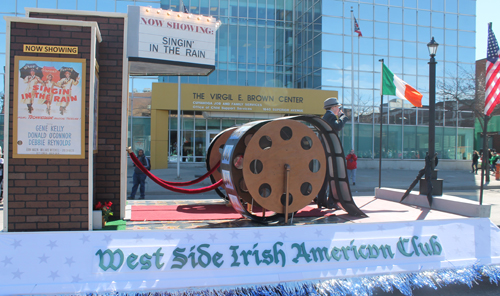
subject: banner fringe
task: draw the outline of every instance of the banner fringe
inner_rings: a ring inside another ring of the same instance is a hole
[[[500,280],[500,265],[476,265],[453,269],[445,269],[407,273],[390,274],[364,277],[297,282],[249,286],[229,288],[194,289],[190,290],[145,292],[113,292],[80,294],[88,296],[223,296],[295,296],[327,295],[336,296],[345,296],[349,295],[364,296],[371,296],[376,288],[386,292],[392,292],[396,289],[406,296],[411,296],[414,290],[427,287],[437,290],[448,285],[459,284],[465,284],[470,288],[482,282],[482,277],[488,277],[491,284],[498,284]]]

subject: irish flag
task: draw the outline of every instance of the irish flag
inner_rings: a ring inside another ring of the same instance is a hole
[[[406,99],[407,100],[416,107],[422,107],[421,98],[422,100],[423,95],[411,86],[392,73],[385,65],[386,64],[382,63],[382,68],[381,91],[381,95],[394,95],[402,99]]]

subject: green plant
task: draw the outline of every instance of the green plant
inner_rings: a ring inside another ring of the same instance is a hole
[[[99,203],[95,206],[95,210],[101,210],[103,215],[104,221],[108,222],[109,218],[109,216],[112,216],[113,214],[112,209],[111,211],[112,202],[103,202],[105,203],[97,202]]]

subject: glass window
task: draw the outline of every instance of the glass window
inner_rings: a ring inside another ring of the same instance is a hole
[[[342,5],[343,5],[342,1],[330,1],[329,0],[328,5],[323,5],[323,10],[325,15],[342,16],[343,16],[342,13],[343,10]]]
[[[418,25],[421,26],[430,26],[430,12],[428,11],[419,11],[417,12],[418,16]]]
[[[25,12],[24,8],[27,7],[36,7],[36,0],[18,0],[17,3],[17,11],[15,11],[19,14],[25,14]],[[73,5],[73,9],[76,7]],[[7,1],[9,2],[13,1],[11,0],[12,1]],[[74,0],[73,1],[74,4],[74,1]],[[3,2],[5,2],[4,0]],[[14,0],[13,2],[15,2]],[[2,4],[3,6],[3,3]]]
[[[359,87],[362,88],[370,88],[370,89],[374,87],[373,82],[373,73],[369,72],[359,72]],[[367,100],[370,102],[370,106],[371,104],[372,98],[371,96],[369,97],[365,97],[361,98],[360,96],[360,99]]]
[[[462,14],[476,15],[476,0],[459,0],[459,13]]]
[[[361,4],[359,7],[359,19],[364,20],[369,20],[369,21],[373,20],[373,13],[374,9],[373,5],[367,4]],[[331,1],[328,3],[334,2],[338,2],[336,1]]]
[[[388,18],[388,7],[386,6],[375,6],[374,9],[374,18],[376,21],[387,22]]]
[[[437,11],[444,11],[444,1],[439,1],[433,0],[432,3],[432,10]]]
[[[344,82],[343,79],[343,71],[341,70],[331,70],[323,69],[322,72],[322,80],[321,84],[327,86],[343,86]]]
[[[457,13],[458,11],[457,6],[457,2],[459,1],[446,1],[446,12],[448,12]]]
[[[392,125],[388,126],[387,134],[383,136],[383,152],[382,157],[392,159],[402,159],[402,150],[401,152],[402,144],[402,126]],[[394,116],[401,117],[401,113],[397,113],[399,114]],[[385,156],[384,153],[384,147],[385,149]]]
[[[402,23],[402,19],[403,15],[402,9],[400,8],[391,7],[390,9],[389,7],[389,21],[391,22],[398,23]]]
[[[323,18],[323,29],[325,33],[337,33],[339,32],[339,28],[341,28],[342,24],[342,18],[324,17]]]
[[[403,139],[403,158],[406,159],[418,159],[417,154],[418,154],[417,147],[416,139],[417,127],[415,126],[406,126],[406,123],[405,123]],[[405,108],[405,112],[407,111]]]
[[[394,57],[389,57],[388,61],[387,62],[389,69],[396,75],[400,75],[401,77],[402,69],[402,58]]]
[[[373,71],[373,56],[371,55],[361,55],[363,54],[359,55],[359,60],[360,64],[359,66],[360,70],[365,71]]]
[[[432,12],[432,26],[434,27],[438,27],[443,28],[444,26],[444,13]]]
[[[359,38],[359,52],[363,54],[373,54],[373,44],[374,40],[371,38]]]
[[[431,9],[430,4],[430,0],[419,0],[418,3],[418,7],[419,9],[423,9],[430,10]],[[407,2],[412,2],[410,1],[404,1]]]
[[[416,51],[417,45],[416,43],[406,42],[403,43],[404,49],[404,57],[415,58],[417,57]]]
[[[445,30],[445,44],[450,45],[457,45],[457,37],[458,31],[452,30]],[[439,48],[438,49],[439,51]]]
[[[400,57],[403,56],[403,50],[402,46],[403,46],[401,41],[396,41],[390,40],[389,43],[389,55],[392,56]]]
[[[113,0],[99,0],[97,3],[97,11],[106,12],[115,12],[115,1]],[[66,3],[66,1],[59,1],[59,9],[62,9],[61,4],[62,3]],[[63,8],[66,9],[71,9],[69,8]],[[69,2],[72,0],[68,1]]]
[[[475,31],[476,27],[476,18],[472,16],[459,15],[459,28],[460,30]]]
[[[459,36],[459,46],[466,46],[471,47],[475,46],[475,34],[472,32],[466,32],[460,31],[458,32]]]
[[[388,56],[388,44],[387,40],[381,40],[375,39],[375,54],[381,56]]]
[[[134,1],[117,1],[116,4],[116,12],[125,13],[127,13],[128,9],[128,5],[133,6],[135,5]]]
[[[445,49],[445,60],[448,61],[457,61],[457,47],[453,46],[445,46],[444,51]]]
[[[333,51],[343,51],[343,43],[342,36],[336,35],[322,34],[322,44],[325,46],[323,47]]]
[[[415,26],[404,25],[403,30],[404,37],[403,35],[403,37],[405,41],[416,41],[416,35],[417,37],[416,31],[417,33],[417,27]]]
[[[449,29],[456,29],[458,25],[458,17],[457,15],[447,14],[445,16],[445,27]]]
[[[326,68],[338,69],[342,69],[342,54],[338,52],[334,52],[324,51],[322,53],[322,66]]]
[[[426,44],[429,42],[430,42],[432,35],[431,37],[430,28],[428,27],[420,27],[419,25],[418,30],[418,41]]]
[[[38,0],[38,8],[53,8],[53,9],[57,8],[57,0]]]
[[[398,24],[389,24],[389,38],[391,39],[402,40],[402,25]]]
[[[431,28],[431,36],[434,37],[436,42],[440,44],[440,45],[444,43],[445,38],[444,37],[444,31],[443,29]]]
[[[416,19],[417,14],[416,10],[410,9],[406,9],[406,7],[403,11],[403,14],[404,18],[403,23],[410,25],[416,25]],[[407,5],[406,2],[405,5]]]
[[[459,47],[458,54],[458,60],[463,63],[471,63],[471,64],[475,62],[475,48],[469,48]]]
[[[376,22],[375,21],[374,34],[375,32],[374,37],[379,38],[387,39],[388,37],[388,23]]]
[[[411,75],[416,75],[417,73],[417,66],[416,59],[412,59],[408,58],[405,57],[403,62],[404,64],[404,66],[403,73]],[[409,83],[408,81],[405,82]]]
[[[373,126],[366,124],[359,124],[355,130],[357,142],[356,140],[355,144],[357,145],[356,152],[358,158],[372,158],[373,154],[372,152],[373,146]],[[364,114],[363,120],[365,120],[371,124],[372,112],[370,115],[367,111],[367,113],[360,113]]]

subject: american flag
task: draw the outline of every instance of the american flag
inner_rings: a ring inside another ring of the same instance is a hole
[[[355,17],[354,18],[354,32],[358,33],[358,37],[362,37],[362,34],[360,30],[359,25]]]
[[[485,106],[485,115],[488,116],[492,113],[495,107],[500,101],[500,73],[499,46],[496,38],[492,29],[492,23],[488,23],[488,39],[487,58],[486,67]]]

